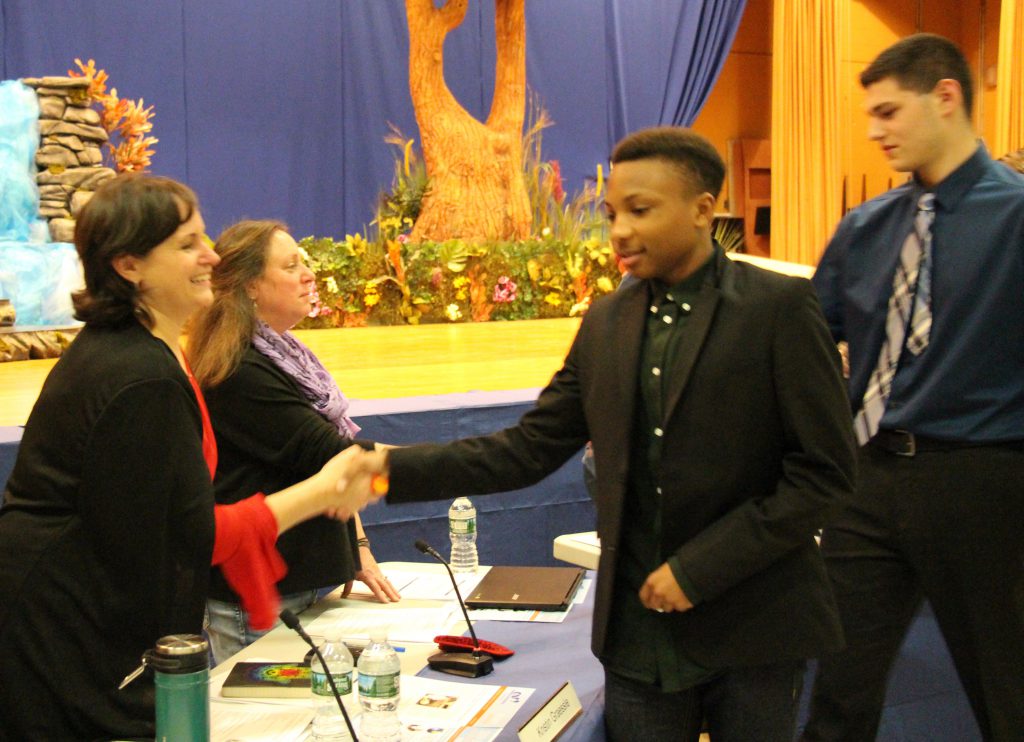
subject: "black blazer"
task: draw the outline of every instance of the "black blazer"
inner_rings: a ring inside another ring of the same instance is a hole
[[[663,499],[662,556],[675,554],[703,600],[692,611],[671,614],[679,648],[703,667],[719,668],[817,656],[839,648],[843,642],[834,602],[813,536],[853,489],[855,448],[838,355],[809,282],[732,261],[716,248],[714,265],[689,317],[669,379],[662,460],[657,476]],[[591,646],[599,658],[604,647],[622,523],[625,517],[631,432],[637,400],[639,358],[650,297],[648,281],[639,281],[596,302],[586,315],[563,366],[516,426],[494,434],[441,445],[420,445],[391,451],[391,501],[450,498],[457,495],[512,490],[540,481],[592,439],[597,474],[597,528],[602,543]]]

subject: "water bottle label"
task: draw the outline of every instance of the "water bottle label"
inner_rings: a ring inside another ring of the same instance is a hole
[[[449,519],[450,533],[459,535],[468,534],[472,534],[476,532],[476,518],[470,518],[466,519]]]
[[[378,699],[393,699],[399,696],[399,672],[379,675],[368,675],[361,672],[358,680],[359,693],[362,697]]]
[[[333,694],[325,673],[319,672],[311,672],[311,683],[312,691],[315,695],[324,696],[333,696]],[[349,695],[352,691],[352,680],[351,673],[346,673],[342,674],[333,674],[335,684],[340,695]]]

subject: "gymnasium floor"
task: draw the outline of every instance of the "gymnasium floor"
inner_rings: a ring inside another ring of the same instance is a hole
[[[497,391],[542,387],[560,366],[579,325],[579,319],[565,319],[410,326],[398,326],[299,331],[295,334],[320,358],[347,396],[353,399],[380,399],[474,391]],[[24,425],[54,359],[0,363],[0,426]]]

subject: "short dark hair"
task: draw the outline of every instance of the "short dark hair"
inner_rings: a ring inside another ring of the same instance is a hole
[[[893,78],[901,88],[919,93],[929,93],[943,79],[952,79],[958,82],[962,90],[965,111],[970,118],[973,104],[973,82],[970,68],[961,50],[949,39],[935,34],[919,33],[905,38],[884,50],[860,75],[860,84],[865,88],[886,78]]]
[[[138,173],[126,173],[107,180],[100,186],[78,215],[74,236],[76,248],[83,267],[86,287],[72,296],[76,318],[93,326],[121,326],[134,317],[151,327],[152,319],[137,300],[137,288],[114,270],[113,261],[121,255],[145,256],[155,247],[170,237],[198,208],[197,198],[190,188],[171,179]]]
[[[615,147],[611,157],[611,164],[644,159],[660,159],[677,167],[697,193],[708,192],[717,199],[724,180],[726,169],[722,158],[711,144],[702,136],[686,128],[669,126],[643,129],[626,136]]]

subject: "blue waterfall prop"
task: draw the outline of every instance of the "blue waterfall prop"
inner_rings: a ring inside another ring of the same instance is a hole
[[[39,109],[35,92],[17,81],[0,81],[0,298],[9,298],[16,309],[18,325],[74,325],[70,293],[82,285],[81,271],[74,247],[67,243],[51,243],[46,222],[38,218],[39,194],[35,181],[34,157],[39,140]]]

